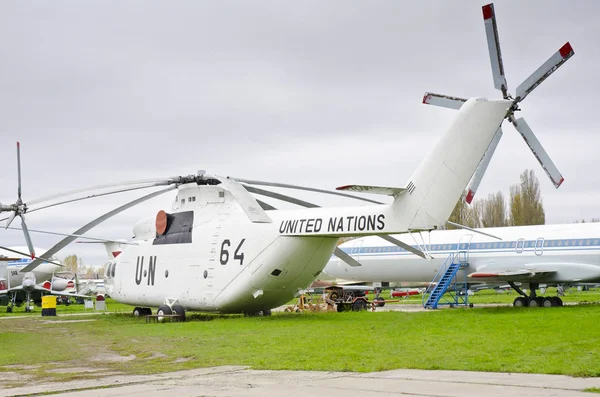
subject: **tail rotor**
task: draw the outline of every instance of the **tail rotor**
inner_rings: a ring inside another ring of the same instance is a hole
[[[515,118],[514,113],[520,110],[518,106],[530,93],[569,59],[575,54],[569,42],[565,44],[535,71],[517,87],[515,98],[510,95],[504,71],[504,67],[501,53],[494,4],[490,3],[482,7],[483,16],[486,35],[494,83],[494,87],[502,92],[503,98],[513,101],[511,107],[507,113],[506,118],[513,124],[515,128],[523,138],[551,181],[557,189],[564,180],[562,175],[529,126],[523,118]],[[499,129],[497,137],[492,143],[485,156],[481,161],[480,165],[473,176],[465,198],[470,203],[481,180],[502,133]],[[459,109],[466,100],[462,98],[426,92],[422,103],[455,109]]]

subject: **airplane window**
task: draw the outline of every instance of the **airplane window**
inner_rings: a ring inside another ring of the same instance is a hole
[[[225,193],[223,192],[225,191],[219,191],[219,198],[224,198]]]
[[[169,273],[168,270],[165,270],[165,278],[168,278]]]
[[[181,205],[184,205],[185,203],[185,199],[181,199]]]
[[[203,274],[204,278],[206,279],[208,276],[208,272],[206,269]]]
[[[586,240],[586,245],[590,245],[591,244],[591,240],[587,239],[589,240]]]

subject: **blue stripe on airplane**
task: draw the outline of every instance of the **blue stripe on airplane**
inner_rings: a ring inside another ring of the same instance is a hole
[[[468,250],[470,252],[496,252],[500,251],[509,252],[516,251],[518,242],[520,247],[525,251],[541,249],[554,251],[559,250],[589,250],[600,249],[600,239],[595,238],[591,239],[567,239],[543,240],[543,247],[540,240],[501,241],[497,242],[460,243],[460,249],[458,244],[435,244],[427,246],[430,252],[445,251]],[[346,253],[351,255],[362,254],[370,254],[402,252],[409,252],[402,248],[395,246],[380,246],[378,247],[346,247],[341,249]],[[419,246],[414,245],[413,248],[420,249]]]

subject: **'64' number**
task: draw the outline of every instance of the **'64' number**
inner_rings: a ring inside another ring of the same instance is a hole
[[[221,265],[226,265],[229,260],[229,253],[228,249],[231,245],[230,239],[226,239],[221,243],[220,261]],[[239,252],[246,239],[242,239],[237,247],[234,252],[233,260],[239,260],[241,265],[243,266],[244,254]]]

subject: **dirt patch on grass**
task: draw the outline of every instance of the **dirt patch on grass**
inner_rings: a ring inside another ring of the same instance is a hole
[[[131,361],[136,359],[135,355],[131,354],[127,356],[122,356],[115,353],[102,353],[94,356],[90,358],[90,361],[101,362],[126,362]]]
[[[48,370],[45,372],[54,373],[84,373],[103,372],[110,371],[109,369],[105,368],[99,368],[79,367],[69,367],[65,368],[57,368]]]

